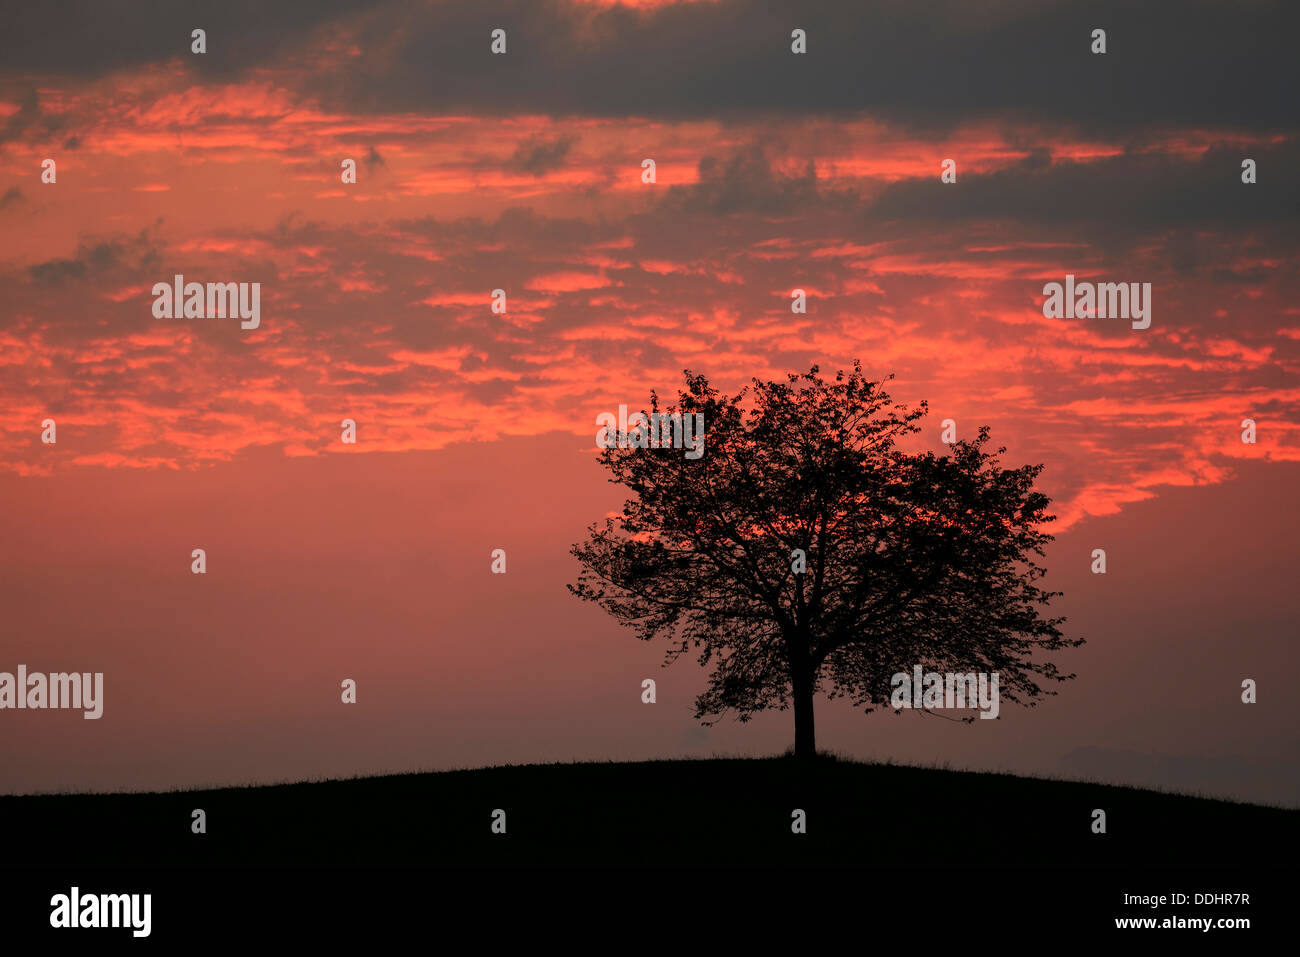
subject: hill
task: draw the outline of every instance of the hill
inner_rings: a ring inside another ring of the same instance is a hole
[[[788,758],[526,765],[265,786],[154,793],[0,796],[7,860],[93,867],[321,866],[862,866],[900,868],[959,866],[1070,867],[1150,867],[1282,866],[1300,834],[1300,812],[1108,785],[823,759],[805,768]],[[206,812],[207,833],[191,833],[192,810]],[[806,812],[807,834],[791,833],[792,811]],[[1107,834],[1092,833],[1093,809],[1106,811]],[[492,813],[505,810],[506,834],[491,833]]]

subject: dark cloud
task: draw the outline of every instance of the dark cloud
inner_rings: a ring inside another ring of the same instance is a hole
[[[160,260],[157,248],[149,234],[147,229],[134,236],[94,241],[80,240],[75,255],[69,258],[46,261],[29,267],[27,272],[33,281],[45,285],[53,285],[111,274],[122,269],[128,277],[138,279],[140,271],[156,268]]]
[[[707,154],[698,163],[698,182],[686,186],[672,187],[667,191],[662,204],[666,209],[720,215],[743,213],[762,215],[792,215],[832,206],[841,210],[858,202],[857,193],[850,191],[833,189],[820,179],[813,160],[791,169],[779,161],[785,145],[769,137],[731,151],[725,158]]]
[[[283,53],[308,41],[320,23],[376,6],[363,0],[316,0],[265,4],[262,0],[188,0],[179,3],[166,0],[66,0],[57,4],[10,4],[5,12],[5,29],[0,34],[0,72],[10,75],[60,75],[88,77],[179,57],[202,74],[226,77],[253,66],[274,66]],[[191,54],[191,33],[196,28],[206,30],[206,54]]]
[[[780,218],[783,235],[793,240],[810,240],[830,233],[861,243],[890,242],[900,251],[954,255],[973,263],[998,262],[1003,253],[970,252],[945,240],[964,236],[974,247],[1018,242],[1017,262],[1038,255],[1051,260],[1055,244],[1083,244],[1111,262],[1129,257],[1135,250],[1161,247],[1169,264],[1182,275],[1223,265],[1223,244],[1255,243],[1260,258],[1293,257],[1300,249],[1300,186],[1288,172],[1300,166],[1300,138],[1246,149],[1219,145],[1197,155],[1162,152],[1135,152],[1079,162],[1052,158],[1047,150],[1037,150],[1012,167],[980,175],[964,172],[958,156],[958,183],[942,184],[937,160],[931,176],[892,183],[842,186],[822,176],[811,161],[787,160],[785,145],[776,137],[761,137],[721,155],[707,155],[699,161],[698,182],[666,188],[650,213],[636,217],[643,250],[668,258],[688,250],[707,257],[707,247],[693,248],[716,228],[703,222],[714,216]],[[1256,184],[1241,183],[1241,162],[1248,155],[1258,163]],[[1222,282],[1250,281],[1247,273],[1219,268]],[[680,226],[684,216],[696,217],[690,230]]]
[[[641,115],[672,118],[777,113],[872,113],[910,124],[944,127],[984,116],[1026,113],[1049,122],[1109,130],[1184,124],[1292,129],[1298,72],[1290,41],[1300,29],[1300,4],[1272,2],[1250,5],[1169,0],[1141,5],[1120,2],[1003,4],[976,17],[967,2],[865,4],[812,0],[793,8],[786,0],[738,0],[670,5],[650,12],[572,3],[507,0],[487,10],[475,3],[442,4],[430,9],[392,7],[366,21],[358,41],[363,53],[354,70],[311,78],[309,89],[360,110],[395,111]],[[498,57],[488,52],[491,27],[508,30],[509,53]],[[1105,25],[1109,52],[1095,56],[1089,51],[1091,29]],[[808,31],[808,54],[790,53],[790,32],[796,26]]]
[[[576,136],[564,135],[557,137],[549,137],[538,134],[527,138],[520,143],[506,164],[506,168],[539,176],[558,168],[563,162],[577,140]]]
[[[58,132],[66,122],[62,116],[43,114],[40,108],[37,90],[33,87],[25,89],[21,94],[19,109],[9,117],[0,127],[0,143],[43,136]]]
[[[1291,236],[1291,248],[1300,237],[1300,186],[1290,172],[1300,167],[1300,138],[1265,147],[1212,147],[1194,160],[1172,152],[1135,152],[1083,162],[1049,161],[1037,153],[1021,164],[986,175],[963,174],[959,157],[957,184],[941,184],[937,166],[932,179],[902,181],[886,188],[867,210],[872,220],[943,221],[1001,221],[1089,228],[1090,232],[1144,233],[1201,226],[1276,229]],[[1249,157],[1257,162],[1257,183],[1242,183],[1242,161]]]
[[[9,189],[2,195],[0,195],[0,210],[4,210],[18,205],[26,201],[26,197],[20,187],[14,186]]]
[[[178,56],[202,74],[225,77],[254,66],[275,68],[294,61],[302,91],[335,106],[370,112],[534,113],[683,118],[755,114],[866,113],[921,127],[945,128],[973,119],[1017,115],[1055,126],[1136,133],[1154,127],[1207,126],[1262,130],[1295,129],[1294,95],[1300,75],[1292,45],[1300,27],[1300,3],[1268,0],[1246,4],[1206,0],[1156,0],[1150,3],[1002,2],[974,4],[961,0],[937,3],[752,0],[675,4],[649,11],[560,0],[365,5],[355,0],[266,4],[258,0],[174,4],[78,0],[71,7],[33,4],[15,8],[0,43],[0,72],[81,76]],[[358,58],[304,54],[329,34],[361,49]],[[208,54],[189,54],[189,31],[197,25],[208,30]],[[498,26],[508,31],[508,54],[490,54],[490,31]],[[808,53],[791,54],[790,33],[796,26],[807,31]],[[1090,53],[1091,31],[1107,30],[1108,53]]]

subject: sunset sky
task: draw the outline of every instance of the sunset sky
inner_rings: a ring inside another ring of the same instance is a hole
[[[623,500],[596,464],[595,416],[676,391],[687,368],[732,393],[750,380],[861,363],[902,402],[930,402],[923,439],[937,451],[943,418],[965,438],[987,424],[1010,464],[1039,461],[1058,518],[1047,563],[1067,632],[1088,642],[1056,659],[1079,677],[1039,707],[968,724],[819,703],[819,745],[859,757],[1088,777],[1300,805],[1295,698],[1300,542],[1300,144],[1294,47],[1300,8],[1288,3],[980,3],[721,2],[136,3],[89,1],[8,11],[0,58],[0,671],[104,671],[105,713],[0,711],[0,791],[137,789],[536,761],[779,753],[793,741],[790,713],[702,729],[690,714],[704,677],[688,657],[662,671],[662,654],[564,590],[578,572],[568,547]],[[1125,319],[1044,319],[1043,285],[1079,280],[1152,283],[1152,326],[1135,331]],[[178,274],[193,282],[261,282],[261,321],[154,318],[152,287]],[[508,574],[490,575],[491,549],[507,549]],[[1240,703],[1242,679],[1259,681],[1259,704]],[[190,551],[207,549],[208,574],[190,574]],[[644,677],[659,681],[658,704],[640,703]],[[357,705],[339,702],[341,679],[357,680]],[[1108,575],[1088,571],[1097,547],[1108,551]],[[357,445],[340,443],[342,419],[357,421]],[[507,54],[490,53],[492,29],[507,30]],[[792,289],[807,290],[807,314],[791,314]],[[807,30],[807,54],[790,52],[792,29]],[[41,443],[43,419],[57,420],[57,445]],[[1106,29],[1107,53],[1089,52],[1093,29]],[[190,53],[192,29],[205,29],[207,53]],[[1242,443],[1242,419],[1257,421],[1258,442]],[[940,183],[943,160],[956,160],[957,183]],[[507,291],[506,315],[490,310],[495,288]],[[357,183],[339,180],[345,158],[356,160]],[[1258,182],[1242,183],[1244,158],[1257,163]]]

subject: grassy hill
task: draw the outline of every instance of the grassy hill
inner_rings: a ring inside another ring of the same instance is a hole
[[[758,866],[843,865],[892,868],[971,866],[1064,867],[1283,865],[1300,835],[1300,812],[1098,784],[832,760],[801,767],[789,758],[530,765],[256,787],[161,793],[0,797],[7,858],[88,866],[329,865],[463,866],[468,865]],[[191,834],[191,811],[199,807],[207,814],[207,834]],[[491,834],[491,814],[498,807],[507,814],[507,834]],[[1091,833],[1092,809],[1105,809],[1108,834]],[[807,834],[791,833],[791,811],[807,812]]]

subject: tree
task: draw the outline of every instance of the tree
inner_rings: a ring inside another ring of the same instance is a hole
[[[816,367],[783,383],[759,381],[730,398],[711,388],[704,376],[685,372],[686,386],[666,414],[704,415],[704,455],[693,459],[678,448],[646,448],[645,430],[628,428],[628,447],[606,446],[598,459],[632,495],[618,517],[590,526],[588,540],[570,549],[582,566],[573,594],[598,604],[643,640],[668,639],[666,665],[693,648],[709,674],[708,688],[696,701],[695,716],[707,725],[731,711],[743,722],[763,709],[794,707],[796,757],[815,756],[814,698],[847,697],[865,712],[890,701],[890,677],[917,664],[932,670],[999,672],[1001,698],[1032,705],[1047,691],[1038,681],[1070,679],[1040,654],[1083,643],[1064,638],[1058,627],[1065,619],[1040,616],[1055,595],[1034,584],[1046,571],[1034,561],[1052,537],[1040,531],[1050,499],[1032,487],[1042,465],[1001,469],[984,426],[973,441],[956,441],[944,455],[898,448],[928,410],[892,404],[880,381],[868,381],[856,361],[852,372],[824,381]],[[661,415],[658,395],[652,392],[650,415]]]

